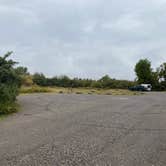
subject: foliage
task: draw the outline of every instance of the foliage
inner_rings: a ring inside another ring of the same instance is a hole
[[[162,90],[166,90],[166,63],[163,63],[158,69],[159,76],[161,83],[160,81],[161,89]]]
[[[20,66],[16,68],[15,71],[18,75],[29,75],[28,69],[25,67]]]
[[[24,75],[26,76],[22,76],[22,85],[25,86],[32,86],[33,84],[33,77],[30,75]]]
[[[13,111],[15,111],[14,106],[13,108],[16,98],[16,96],[18,95],[20,84],[21,86],[20,78],[17,74],[14,68],[14,67],[17,63],[10,59],[11,60],[7,60],[7,59],[12,53],[13,52],[9,52],[2,57],[0,57],[0,114],[9,113]]]
[[[107,75],[103,76],[99,81],[100,82],[102,87],[104,88],[112,86],[111,85],[111,78]]]
[[[166,81],[166,63],[163,63],[159,68],[159,74],[160,78],[164,81]]]
[[[17,67],[15,70],[15,71],[17,74],[17,76],[18,74],[21,79],[21,85],[24,86],[32,86],[33,84],[33,79],[29,72],[28,73],[28,69],[25,67],[19,66],[21,67]]]
[[[38,85],[42,86],[46,86],[47,84],[47,80],[45,76],[43,75],[45,74],[39,73],[35,73],[33,76],[33,82]]]
[[[137,75],[137,82],[138,84],[145,83],[145,84],[148,83],[152,85],[154,91],[155,90],[166,90],[166,63],[163,63],[160,67],[155,70],[151,68],[151,62],[149,60],[145,59],[141,59],[136,65],[135,67],[135,71]]]
[[[102,88],[109,88],[124,89],[128,89],[128,87],[135,85],[135,82],[124,80],[120,80],[112,79],[107,75],[98,80],[86,79],[74,78],[72,79],[66,76],[57,77],[49,78],[48,78],[41,73],[41,74],[36,73],[33,77],[33,81],[36,85],[43,86],[49,86],[66,87],[70,87],[74,88],[83,87]]]
[[[149,60],[145,59],[141,59],[136,65],[135,67],[135,71],[138,79],[138,82],[139,84],[146,83],[146,84],[151,83],[152,78],[152,74],[151,63]]]

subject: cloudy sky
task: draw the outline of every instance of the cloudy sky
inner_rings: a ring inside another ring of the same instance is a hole
[[[7,51],[14,51],[13,58],[20,62],[20,64],[28,67],[30,72],[42,72],[48,76],[59,75],[68,75],[72,77],[84,77],[98,78],[103,75],[108,74],[112,77],[120,79],[134,79],[135,75],[133,69],[136,62],[141,58],[147,58],[152,61],[154,69],[162,62],[166,61],[166,0],[79,0],[0,0],[0,54],[2,55]]]

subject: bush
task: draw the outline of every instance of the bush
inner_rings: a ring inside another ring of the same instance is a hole
[[[10,113],[14,113],[18,111],[18,106],[19,108],[18,104],[11,102],[13,103],[6,103],[8,102],[2,104],[1,102],[0,107],[0,115],[9,114]]]
[[[22,80],[22,85],[25,86],[29,87],[33,85],[33,80],[31,75],[23,75],[25,76],[21,76]]]
[[[47,80],[45,76],[43,75],[45,74],[39,73],[35,73],[33,76],[33,81],[36,85],[43,86],[47,86]]]
[[[19,76],[17,74],[14,68],[14,65],[17,63],[12,60],[7,60],[7,59],[11,54],[13,52],[10,52],[5,55],[6,56],[0,57],[0,114],[4,114],[14,112],[16,111],[15,103],[16,99],[16,96],[18,95],[20,84],[21,86],[21,80]]]

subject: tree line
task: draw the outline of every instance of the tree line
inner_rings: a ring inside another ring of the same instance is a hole
[[[24,83],[25,85],[29,83],[34,84],[41,86],[48,86],[67,87],[71,87],[75,88],[80,87],[104,88],[123,89],[127,89],[132,86],[139,84],[151,84],[153,88],[153,90],[166,90],[166,63],[161,64],[155,71],[152,67],[151,62],[147,59],[141,59],[136,63],[135,67],[136,79],[133,81],[123,80],[119,80],[112,78],[108,75],[106,75],[101,78],[97,80],[90,79],[72,78],[74,79],[67,77],[69,76],[62,76],[58,77],[56,76],[51,78],[47,77],[42,73],[36,73],[33,75],[29,75],[26,68],[20,67],[20,73],[24,73],[24,77],[25,75],[27,76],[22,78],[24,78]]]
[[[33,83],[38,85],[41,86],[49,86],[66,87],[70,87],[75,88],[82,87],[89,88],[87,87],[98,88],[109,88],[122,89],[126,89],[129,87],[134,85],[135,83],[136,82],[125,80],[118,80],[110,78],[108,75],[103,76],[103,77],[98,80],[89,79],[73,78],[73,79],[68,77],[68,76],[53,77],[51,78],[46,77],[44,74],[40,73],[35,73],[32,78],[33,79]]]
[[[27,67],[15,67],[18,63],[9,58],[12,53],[13,52],[9,52],[0,58],[0,114],[8,113],[16,111],[16,107],[15,103],[17,95],[19,94],[19,90],[21,86],[33,86],[31,85],[45,86],[69,87],[76,88],[80,87],[91,88],[89,87],[96,88],[108,88],[123,89],[127,89],[132,86],[143,83],[147,84],[151,84],[153,86],[153,90],[166,90],[166,63],[161,64],[158,68],[154,70],[151,66],[151,62],[147,59],[142,59],[136,64],[135,68],[135,72],[137,77],[134,81],[122,80],[113,79],[108,75],[106,75],[101,78],[97,80],[92,79],[70,78],[67,76],[61,76],[57,77],[57,76],[50,78],[41,73],[29,74]]]

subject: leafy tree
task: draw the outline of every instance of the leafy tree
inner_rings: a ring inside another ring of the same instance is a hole
[[[57,77],[53,77],[53,78],[48,79],[47,82],[49,86],[58,86],[58,78]]]
[[[153,91],[154,90],[161,90],[160,84],[159,81],[159,74],[158,70],[154,72],[152,72],[151,83]]]
[[[64,76],[59,77],[58,81],[59,79],[58,83],[59,81],[59,84],[60,86],[65,87],[70,87],[71,85],[71,81],[69,77],[64,75]]]
[[[91,87],[91,86],[93,82],[93,80],[91,79],[80,79],[81,88],[82,87]]]
[[[17,63],[10,59],[8,61],[8,57],[13,53],[11,52],[9,52],[2,57],[0,57],[0,114],[6,113],[10,113],[10,112],[14,111],[14,110],[13,106],[16,99],[17,94],[18,95],[20,84],[21,86],[20,78],[17,74],[14,68],[14,67]]]
[[[33,82],[32,77],[29,73],[27,68],[25,67],[20,66],[16,68],[15,71],[21,78],[21,85],[25,86],[29,86],[33,85]]]
[[[99,81],[100,82],[102,87],[105,88],[107,88],[111,86],[111,78],[108,76],[110,75],[106,75],[102,77]]]
[[[15,69],[15,70],[18,75],[24,75],[22,76],[29,75],[28,69],[25,67],[20,66]]]
[[[164,63],[160,66],[159,70],[159,74],[160,78],[164,81],[166,81],[166,63]]]
[[[71,87],[75,88],[79,87],[83,87],[82,79],[76,78],[75,78],[71,80]]]
[[[164,63],[158,68],[159,76],[161,83],[160,81],[161,90],[166,90],[166,63]]]
[[[47,78],[43,75],[45,74],[39,73],[35,73],[33,76],[33,82],[38,85],[43,86],[47,86]]]
[[[96,88],[102,88],[102,85],[100,81],[93,81],[91,85],[91,87]]]
[[[144,83],[151,83],[152,79],[152,73],[151,62],[149,60],[145,59],[141,59],[137,64],[136,63],[135,70],[137,77],[138,80],[137,80],[139,84]]]

